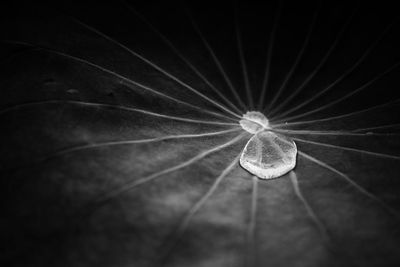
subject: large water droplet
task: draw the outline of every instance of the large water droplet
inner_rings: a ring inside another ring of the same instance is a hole
[[[296,163],[297,147],[293,140],[281,135],[276,134],[267,130],[257,132],[250,140],[249,140],[241,154],[240,161],[240,165],[246,170],[260,178],[265,179],[270,179],[279,177],[290,171],[295,167]]]

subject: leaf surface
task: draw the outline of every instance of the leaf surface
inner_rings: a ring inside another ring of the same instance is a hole
[[[299,3],[250,4],[222,5],[167,3],[139,4],[127,3],[65,3],[57,7],[43,4],[3,8],[1,68],[1,183],[3,204],[1,261],[10,266],[395,266],[400,262],[399,222],[400,218],[399,177],[400,169],[398,63],[399,29],[394,7],[321,2]],[[296,169],[276,179],[260,180],[238,165],[240,155],[251,136],[238,125],[242,115],[249,110],[261,110],[271,122],[272,131],[295,140],[298,151]],[[327,60],[316,69],[328,51]],[[315,100],[304,103],[324,91]]]

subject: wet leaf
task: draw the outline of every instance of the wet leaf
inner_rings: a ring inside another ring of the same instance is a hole
[[[64,3],[57,6],[43,3],[2,7],[1,92],[1,192],[3,206],[0,261],[6,266],[396,266],[400,263],[400,238],[398,233],[400,216],[399,181],[400,166],[398,65],[399,51],[397,9],[392,6],[329,2],[288,1],[259,4],[173,3]],[[295,169],[277,179],[261,180],[242,168],[239,163],[240,156],[247,143],[254,135],[244,130],[239,123],[246,111],[262,111],[271,125],[263,134],[281,136],[295,142],[298,150]]]

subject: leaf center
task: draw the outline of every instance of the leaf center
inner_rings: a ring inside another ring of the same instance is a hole
[[[248,132],[252,134],[256,134],[259,132],[270,128],[269,124],[269,120],[261,113],[257,111],[248,111],[247,113],[243,115],[241,120],[239,122],[242,128]]]

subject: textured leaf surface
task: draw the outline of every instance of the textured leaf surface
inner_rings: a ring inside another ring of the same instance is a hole
[[[236,12],[233,4],[217,6],[213,3],[155,3],[143,5],[131,3],[70,3],[57,6],[42,4],[2,8],[1,80],[1,192],[3,206],[0,261],[6,266],[372,266],[397,266],[400,262],[400,198],[399,90],[397,62],[399,58],[399,24],[395,19],[397,10],[391,6],[378,7],[365,4],[289,1],[281,5],[277,2],[261,5],[237,3]],[[240,117],[248,110],[263,111],[276,133],[294,139],[298,149],[297,168],[278,179],[260,180],[241,168],[237,161],[251,135],[239,126]]]

